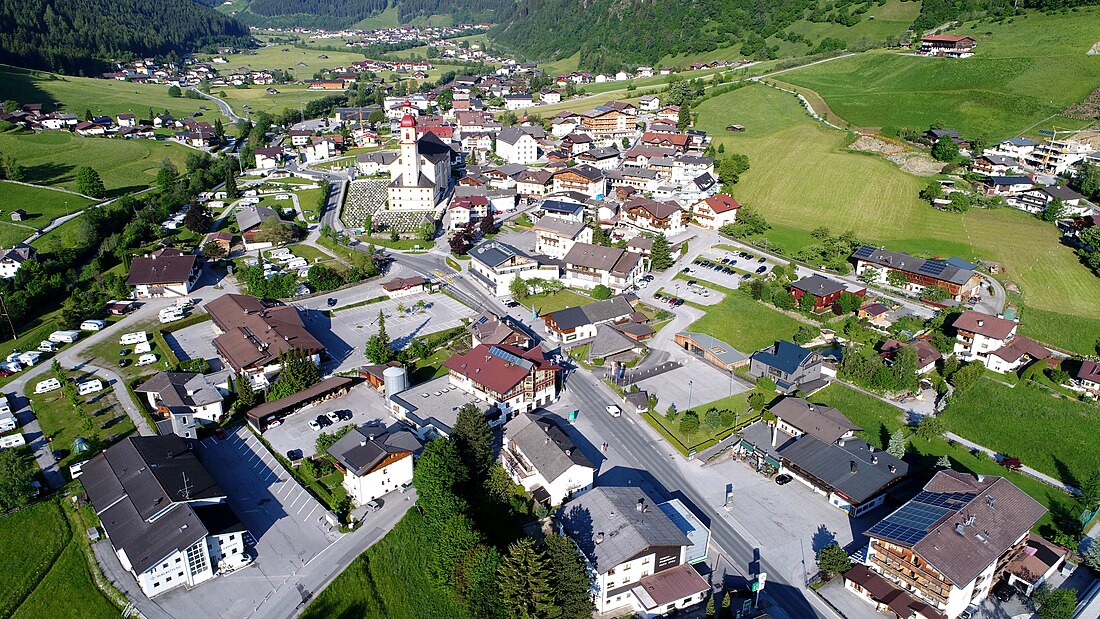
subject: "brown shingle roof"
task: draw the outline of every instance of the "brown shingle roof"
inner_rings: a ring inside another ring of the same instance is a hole
[[[828,443],[833,443],[850,431],[857,431],[863,429],[851,422],[842,412],[832,407],[811,403],[801,398],[793,397],[786,397],[769,409],[772,413],[789,424]]]
[[[465,353],[457,354],[444,361],[444,366],[456,373],[469,379],[495,393],[503,395],[518,385],[534,370],[555,370],[559,368],[548,364],[539,347],[525,351],[514,346],[507,345],[493,346],[480,345]]]
[[[957,317],[953,324],[956,329],[979,334],[988,337],[1000,340],[1007,338],[1017,326],[1016,322],[980,312],[968,310]]]
[[[254,297],[235,294],[226,294],[208,303],[206,308],[215,324],[223,333],[212,341],[221,356],[227,360],[235,371],[266,366],[276,361],[280,354],[293,350],[300,350],[312,355],[324,350],[324,346],[306,329],[296,309],[289,306],[267,306]]]
[[[197,257],[193,254],[184,254],[175,248],[165,248],[152,253],[145,257],[135,258],[132,262],[126,284],[133,286],[141,285],[155,285],[178,284],[189,280],[194,269]]]
[[[640,258],[640,254],[617,248],[604,247],[587,243],[578,243],[574,244],[565,257],[564,262],[568,265],[576,265],[603,271],[607,271],[619,275],[625,275],[632,270]]]
[[[994,355],[1008,362],[1016,362],[1026,354],[1035,360],[1045,359],[1050,356],[1050,351],[1037,342],[1029,338],[1022,336],[1015,336],[1008,343],[992,353]]]

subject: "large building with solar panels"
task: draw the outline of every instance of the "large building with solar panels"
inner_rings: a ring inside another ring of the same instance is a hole
[[[952,260],[924,259],[901,253],[888,251],[880,248],[864,245],[857,249],[849,258],[854,262],[857,275],[861,276],[869,272],[877,273],[877,282],[886,285],[890,271],[904,274],[907,281],[905,290],[920,294],[925,288],[940,287],[946,289],[954,300],[963,301],[977,292],[981,284],[982,277],[973,270],[953,265]]]
[[[927,619],[956,619],[969,605],[983,601],[1003,574],[1004,567],[1021,552],[1025,552],[1029,530],[1048,510],[1004,477],[973,475],[945,469],[937,473],[916,496],[864,533],[869,539],[864,562],[845,574],[845,586],[872,602],[881,610],[890,610],[900,617],[921,616]]]

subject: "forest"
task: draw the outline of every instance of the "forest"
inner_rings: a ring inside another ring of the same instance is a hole
[[[396,5],[399,22],[403,24],[434,15],[450,15],[455,24],[466,23],[495,22],[503,20],[509,13],[514,5],[513,0],[366,0],[251,0],[248,6],[248,12],[241,15],[243,19],[271,25],[279,24],[288,25],[292,23],[318,27],[336,28],[349,26],[363,19],[376,16],[391,6]]]
[[[70,74],[91,75],[111,69],[110,60],[179,54],[220,45],[245,47],[251,39],[246,27],[234,19],[188,0],[0,0],[0,62],[30,68],[53,70]]]

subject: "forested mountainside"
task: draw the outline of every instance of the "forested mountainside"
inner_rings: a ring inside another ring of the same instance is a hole
[[[515,5],[514,0],[250,0],[246,9],[237,14],[241,20],[258,25],[276,25],[283,26],[296,25],[331,28],[337,28],[350,26],[364,19],[377,16],[391,7],[396,8],[396,22],[403,24],[434,15],[450,15],[454,23],[499,22],[508,16]]]
[[[232,18],[188,0],[0,0],[0,62],[24,67],[90,74],[110,69],[109,59],[184,53],[213,45],[245,46],[251,41],[247,28]]]

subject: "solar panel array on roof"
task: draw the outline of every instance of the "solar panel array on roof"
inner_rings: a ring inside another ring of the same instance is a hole
[[[919,502],[937,507],[946,507],[952,509],[960,509],[976,498],[977,494],[960,492],[952,493],[935,493],[926,491],[922,491],[912,501]]]
[[[489,320],[489,316],[483,316],[479,318],[479,319],[475,324],[475,326],[479,326],[484,324]]]
[[[529,370],[533,365],[531,361],[520,357],[495,346],[489,348],[490,354],[503,360],[525,368]]]
[[[876,248],[869,246],[864,245],[866,246],[862,246],[855,251],[853,255],[857,258],[865,258],[870,257],[873,253]]]
[[[922,491],[909,502],[870,529],[867,534],[871,536],[892,540],[909,545],[915,544],[925,537],[931,528],[945,516],[964,507],[978,495],[971,493],[937,493]]]
[[[934,276],[938,276],[943,273],[943,272],[948,265],[945,262],[929,260],[922,264],[918,270],[919,272]]]

